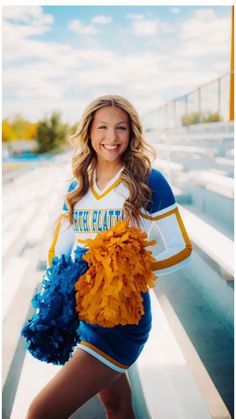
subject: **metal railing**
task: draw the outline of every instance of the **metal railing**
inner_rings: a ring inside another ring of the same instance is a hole
[[[147,131],[158,130],[172,129],[199,123],[220,121],[225,122],[229,121],[230,107],[230,79],[231,73],[227,73],[212,81],[207,83],[184,95],[176,98],[157,108],[147,113],[142,116],[143,123]]]

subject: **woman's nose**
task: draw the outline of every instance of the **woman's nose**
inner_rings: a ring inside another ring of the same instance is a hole
[[[113,141],[117,138],[117,133],[115,128],[109,128],[108,130],[107,128],[106,136],[108,140]]]

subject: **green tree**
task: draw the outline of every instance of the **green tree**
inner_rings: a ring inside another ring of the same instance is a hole
[[[222,120],[222,118],[219,114],[218,112],[213,112],[215,113],[210,113],[206,116],[203,118],[203,122],[217,122],[221,120]]]
[[[189,125],[193,124],[197,124],[201,122],[202,122],[202,113],[198,112],[193,112],[189,114],[186,114],[182,115],[182,125],[186,126]]]
[[[212,112],[208,111],[208,113],[196,112],[194,112],[187,114],[182,115],[181,119],[182,123],[183,126],[187,126],[189,125],[202,123],[209,122],[216,122],[222,120],[222,118],[219,114],[218,112]]]
[[[80,123],[76,122],[74,124],[70,126],[69,130],[69,134],[72,135],[76,133],[78,126],[78,124]]]
[[[36,135],[36,139],[38,143],[38,153],[42,153],[54,150],[58,150],[62,148],[66,143],[68,132],[68,128],[67,124],[62,123],[61,120],[60,113],[54,112],[49,119],[47,118],[38,122],[37,127]]]

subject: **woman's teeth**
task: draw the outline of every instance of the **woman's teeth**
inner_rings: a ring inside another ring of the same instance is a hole
[[[120,146],[118,145],[111,146],[102,144],[103,147],[108,150],[115,150]]]

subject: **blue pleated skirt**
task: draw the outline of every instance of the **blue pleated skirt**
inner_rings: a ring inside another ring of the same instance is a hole
[[[142,350],[148,338],[152,322],[150,296],[149,292],[142,293],[143,298],[144,310],[145,311],[137,325],[130,325],[110,327],[108,328],[93,324],[90,324],[82,320],[79,327],[80,343],[76,346],[92,355],[106,365],[118,372],[124,372],[136,361]]]

